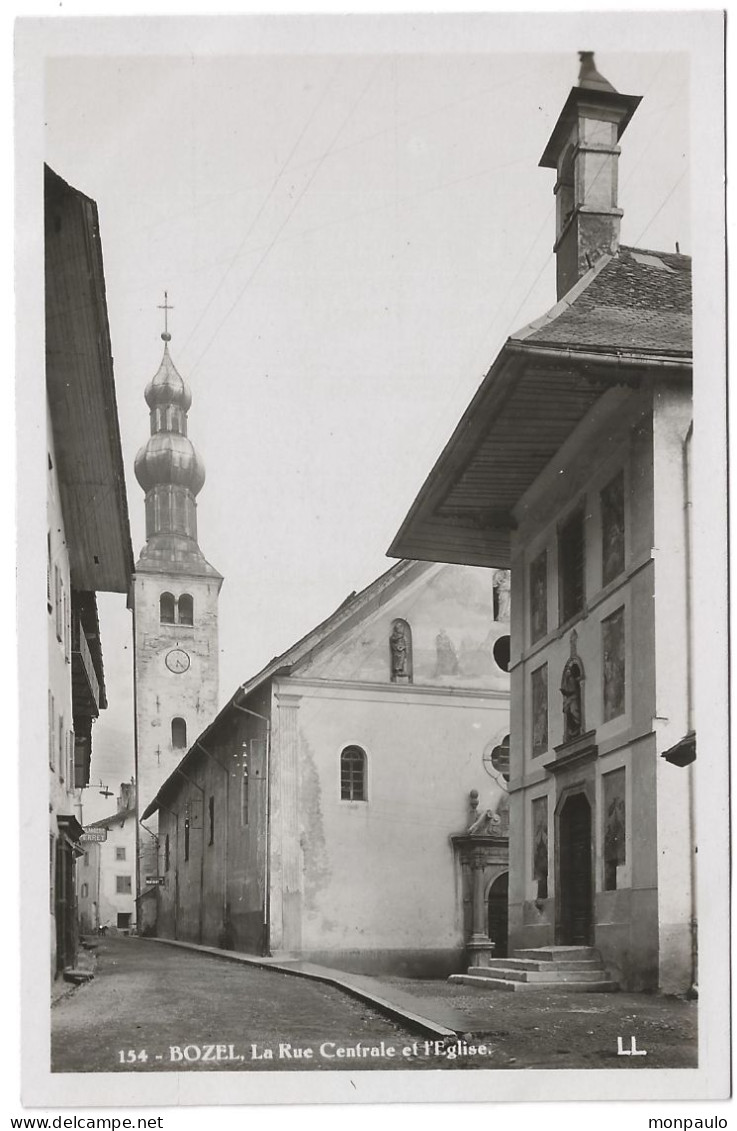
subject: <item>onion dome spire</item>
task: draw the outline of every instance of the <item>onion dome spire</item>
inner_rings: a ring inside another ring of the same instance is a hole
[[[141,554],[141,562],[157,563],[160,568],[197,568],[199,572],[216,572],[207,564],[197,543],[196,497],[205,483],[205,465],[187,435],[187,414],[193,401],[190,387],[175,367],[169,352],[168,311],[172,309],[165,291],[165,328],[161,336],[164,343],[164,352],[158,371],[145,387],[144,397],[150,411],[150,437],[137,453],[134,465],[136,478],[146,494],[146,545]]]

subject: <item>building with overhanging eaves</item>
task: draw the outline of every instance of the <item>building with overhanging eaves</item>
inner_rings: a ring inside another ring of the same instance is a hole
[[[107,705],[96,595],[98,591],[129,593],[133,564],[118,420],[97,208],[94,202],[45,167],[45,301],[47,424],[47,540],[48,678],[49,844],[51,932],[50,941],[52,975],[74,965],[78,936],[75,872],[80,849],[81,792],[89,782],[94,720]]]
[[[141,823],[158,816],[157,934],[259,954],[290,956],[351,970],[438,974],[463,969],[468,945],[489,949],[489,928],[501,952],[506,944],[508,693],[507,657],[509,621],[503,588],[496,600],[486,570],[401,561],[359,594],[352,594],[333,615],[239,688],[148,801]]]
[[[696,979],[696,925],[691,518],[692,357],[691,335],[691,264],[688,256],[621,246],[617,174],[620,139],[640,99],[619,94],[597,71],[591,53],[582,53],[579,85],[572,89],[539,164],[555,170],[557,305],[507,340],[420,492],[389,551],[394,556],[511,568],[510,947],[595,946],[622,987],[688,991]]]

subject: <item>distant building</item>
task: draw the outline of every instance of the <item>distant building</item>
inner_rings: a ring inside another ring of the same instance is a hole
[[[81,791],[89,783],[93,721],[107,705],[96,598],[97,591],[128,592],[133,567],[106,304],[102,254],[96,204],[45,167],[45,291],[47,426],[47,515],[48,703],[50,796],[49,813],[49,847],[52,974],[57,974],[75,962],[78,934],[75,873],[79,848]]]
[[[116,812],[87,826],[83,844],[84,853],[77,870],[77,892],[80,929],[83,934],[123,931],[127,933],[135,929],[135,863],[137,814],[134,782],[121,783],[121,793],[117,800]],[[105,838],[97,841],[87,839],[96,835]]]
[[[506,944],[508,697],[508,619],[494,615],[492,585],[484,570],[401,562],[358,595],[352,594],[331,617],[237,690],[149,802],[142,819],[159,816],[159,934],[259,954],[293,955],[347,969],[439,973],[462,969],[472,933],[472,862],[465,833],[474,824],[473,850],[483,882],[476,885],[480,945],[488,947],[489,907],[499,949]]]
[[[619,246],[618,143],[640,99],[619,94],[596,70],[592,54],[583,52],[579,86],[571,91],[540,162],[556,171],[558,304],[507,341],[425,484],[389,552],[393,555],[511,568],[510,946],[595,945],[624,988],[687,991],[696,978],[694,778],[696,748],[692,673],[691,480],[692,375],[690,261],[685,255]]]
[[[188,385],[176,370],[169,353],[170,333],[163,331],[164,354],[158,370],[144,391],[150,414],[150,437],[135,458],[135,475],[145,493],[146,543],[135,566],[133,588],[136,725],[135,768],[139,799],[151,799],[180,760],[196,734],[214,717],[218,706],[218,599],[223,577],[206,561],[197,541],[197,495],[205,482],[205,466],[187,435],[187,415],[193,399]],[[156,930],[156,895],[146,878],[156,874],[156,819],[138,832],[137,869],[138,927],[143,933]]]

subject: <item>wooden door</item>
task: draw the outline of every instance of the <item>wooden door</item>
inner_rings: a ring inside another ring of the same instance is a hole
[[[565,945],[591,945],[593,932],[591,809],[586,796],[579,792],[566,801],[560,814],[559,825],[560,869],[560,944]]]
[[[488,934],[494,945],[493,957],[508,957],[508,873],[506,872],[496,878],[489,891],[488,902]]]

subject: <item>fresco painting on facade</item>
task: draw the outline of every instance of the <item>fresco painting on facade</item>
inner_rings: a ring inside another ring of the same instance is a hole
[[[536,900],[544,900],[548,898],[548,869],[549,861],[548,838],[548,797],[539,797],[531,801],[532,811],[532,824],[533,846],[532,854],[533,870],[533,879],[537,885]]]
[[[543,664],[531,672],[532,726],[532,756],[536,757],[546,752],[549,744],[548,739],[548,669],[547,664]]]
[[[543,550],[533,562],[530,567],[530,640],[532,644],[546,635],[548,630],[547,615],[547,551]]]

